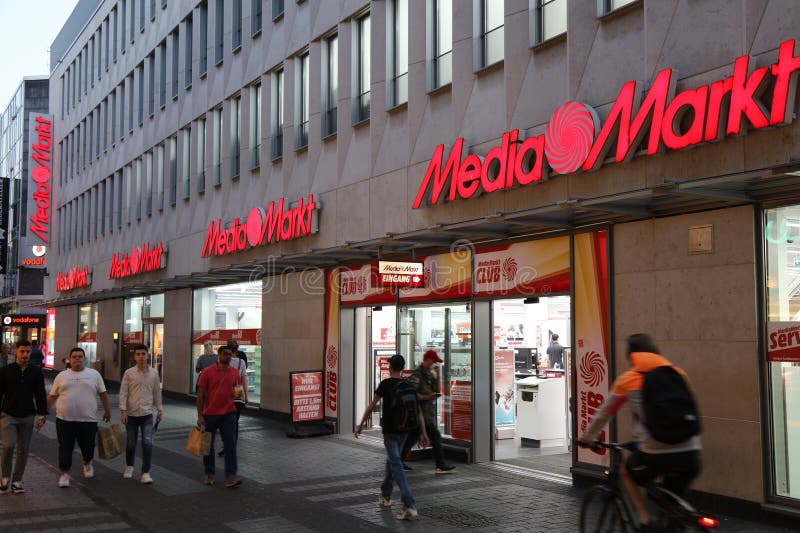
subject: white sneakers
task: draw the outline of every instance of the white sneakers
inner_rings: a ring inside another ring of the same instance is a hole
[[[132,466],[126,466],[124,471],[123,474],[123,478],[126,479],[131,479],[133,476],[134,471],[134,467]]]
[[[142,484],[152,484],[153,480],[149,473],[144,473],[141,475],[140,482]]]
[[[379,506],[383,508],[391,508],[391,503],[390,498],[380,495],[379,498]]]
[[[404,506],[401,512],[395,516],[400,520],[415,520],[418,516],[418,511],[414,507],[410,507]]]
[[[67,473],[62,473],[59,478],[58,483],[58,487],[62,488],[66,488],[70,486],[70,475]]]
[[[90,479],[94,477],[94,473],[93,466],[91,462],[83,464],[83,474],[86,479]]]

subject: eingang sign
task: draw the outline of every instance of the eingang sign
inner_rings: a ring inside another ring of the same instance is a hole
[[[750,69],[750,56],[741,56],[735,60],[732,75],[722,80],[674,95],[677,78],[675,70],[666,68],[658,73],[645,97],[641,99],[641,87],[635,80],[624,84],[601,127],[596,111],[586,104],[570,101],[556,110],[542,135],[520,139],[516,129],[503,134],[500,146],[491,149],[483,159],[472,153],[462,158],[464,138],[457,139],[445,160],[444,144],[436,148],[413,204],[415,210],[426,201],[435,204],[444,199],[451,201],[538,182],[547,178],[549,168],[560,174],[597,170],[614,144],[616,163],[630,160],[646,137],[646,154],[654,155],[664,148],[678,150],[702,143],[716,141],[743,133],[746,120],[754,130],[793,122],[800,57],[794,55],[796,40],[787,40],[780,45],[777,62],[770,66]],[[769,110],[761,98],[771,82],[772,87]]]

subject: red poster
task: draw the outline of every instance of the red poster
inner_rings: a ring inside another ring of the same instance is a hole
[[[97,342],[97,333],[95,332],[85,332],[79,337],[78,342],[83,343],[92,343]]]
[[[261,345],[261,328],[254,328],[252,329],[235,329],[213,330],[204,330],[194,331],[193,336],[193,344],[203,345],[207,340],[217,345],[225,344],[228,340],[236,340],[239,345]]]
[[[380,356],[376,358],[376,365],[380,371],[380,381],[390,378],[389,369],[389,362],[390,356]]]
[[[321,371],[313,371],[311,372],[296,372],[290,373],[291,379],[291,398],[292,422],[303,422],[323,420],[324,416],[323,407],[323,380]]]
[[[451,434],[453,438],[468,440],[472,441],[472,411],[471,382],[465,381],[451,381],[450,393],[451,397],[450,400]]]
[[[787,321],[771,321],[767,323],[767,347],[768,361],[773,362],[789,362],[800,363],[800,323]]]

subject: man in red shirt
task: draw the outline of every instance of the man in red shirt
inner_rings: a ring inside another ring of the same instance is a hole
[[[237,475],[236,436],[236,408],[233,400],[243,395],[243,388],[240,373],[229,365],[232,357],[231,348],[221,345],[218,349],[218,359],[217,363],[204,369],[199,377],[197,385],[197,407],[198,415],[197,424],[212,433],[210,454],[203,457],[205,473],[204,484],[213,485],[215,478],[215,465],[214,442],[216,431],[220,430],[225,452],[225,469],[226,481],[225,486],[231,488],[240,485],[242,481]]]

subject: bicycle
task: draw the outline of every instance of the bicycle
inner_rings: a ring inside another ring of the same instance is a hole
[[[628,499],[619,474],[623,450],[636,450],[637,442],[620,443],[602,442],[598,441],[593,447],[608,449],[611,453],[610,467],[606,472],[607,478],[606,482],[592,487],[584,498],[581,509],[580,520],[580,533],[608,533],[617,532],[624,533],[638,531],[638,521],[634,520],[635,514]],[[659,531],[671,532],[698,531],[708,532],[713,531],[719,525],[719,521],[698,511],[688,502],[674,493],[660,486],[653,484],[647,487],[647,498],[656,505],[661,513],[653,516],[652,526]]]

